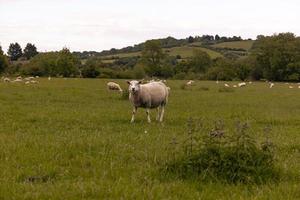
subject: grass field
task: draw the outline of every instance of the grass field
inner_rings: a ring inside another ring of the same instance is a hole
[[[222,56],[220,53],[216,52],[215,51],[200,47],[196,47],[182,46],[182,47],[164,48],[164,51],[168,53],[169,55],[174,56],[180,55],[181,57],[185,59],[186,58],[191,57],[193,56],[193,52],[196,48],[197,49],[207,52],[211,57],[211,58],[222,57]],[[107,57],[115,56],[121,58],[127,57],[140,56],[141,54],[141,52],[134,52],[130,53],[123,53],[106,56],[104,56],[104,58]],[[109,60],[106,62],[111,62],[114,60]]]
[[[249,40],[247,41],[241,41],[227,42],[219,43],[211,46],[214,46],[212,47],[222,48],[226,48],[239,49],[250,50],[254,42],[253,40]]]
[[[219,92],[222,83],[199,81],[189,90],[180,90],[181,81],[168,81],[171,93],[165,115],[165,121],[161,124],[155,122],[147,124],[144,110],[138,110],[136,123],[130,125],[131,105],[127,100],[120,100],[120,94],[106,91],[106,80],[94,79],[41,79],[39,84],[32,85],[0,83],[1,124],[0,129],[0,199],[213,199],[300,199],[300,88],[289,89],[287,85],[276,83],[274,88],[269,89],[267,84],[255,82],[244,88],[237,88],[232,92]],[[208,183],[175,179],[162,179],[158,171],[173,152],[169,145],[173,138],[180,140],[185,138],[187,130],[186,122],[189,117],[202,118],[208,123],[221,119],[229,126],[240,120],[249,122],[256,138],[261,139],[263,127],[271,126],[272,130],[271,138],[277,147],[275,151],[277,158],[276,164],[288,175],[282,177],[278,183],[267,183],[262,185],[224,184],[217,182]],[[127,87],[124,80],[116,80],[123,88]],[[154,110],[151,116],[154,120]],[[209,89],[202,90],[203,86]]]

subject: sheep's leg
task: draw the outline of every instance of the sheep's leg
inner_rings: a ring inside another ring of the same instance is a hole
[[[164,106],[162,106],[161,109],[160,118],[160,122],[164,121],[163,120],[164,112]]]
[[[160,107],[161,106],[157,107],[157,115],[156,120],[159,121],[160,117]]]
[[[148,123],[151,123],[150,114],[150,109],[148,108],[147,107],[146,111]]]
[[[135,119],[135,115],[137,111],[137,107],[134,107],[133,110],[132,114],[131,123],[133,123]]]

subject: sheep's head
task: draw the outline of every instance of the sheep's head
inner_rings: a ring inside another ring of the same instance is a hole
[[[127,82],[129,85],[129,92],[133,93],[137,93],[140,89],[140,83],[141,85],[142,81],[133,80],[131,81],[127,81]]]

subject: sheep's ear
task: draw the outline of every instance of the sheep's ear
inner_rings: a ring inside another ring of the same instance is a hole
[[[127,80],[127,82],[126,80],[127,84],[131,85],[130,84],[130,81]]]
[[[144,79],[143,79],[138,82],[140,84],[142,84],[144,81]]]

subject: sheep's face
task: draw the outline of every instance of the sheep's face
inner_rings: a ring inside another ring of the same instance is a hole
[[[141,81],[138,81],[134,80],[132,81],[127,81],[127,82],[129,85],[129,92],[133,93],[137,93],[140,89],[140,87]]]

